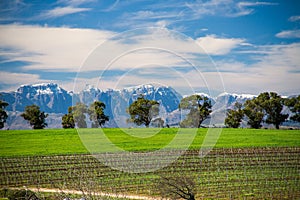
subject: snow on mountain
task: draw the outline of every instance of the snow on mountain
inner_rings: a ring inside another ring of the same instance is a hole
[[[242,103],[242,104],[247,100],[252,99],[256,97],[256,95],[246,94],[240,94],[230,93],[224,92],[217,96],[215,100],[216,102],[213,107],[215,110],[220,109],[229,109],[233,108],[234,104],[237,102]]]
[[[34,104],[38,105],[44,111],[48,113],[63,113],[67,112],[68,106],[72,103],[72,98],[70,94],[65,90],[61,88],[55,83],[41,83],[43,84],[26,85],[22,85],[14,92],[6,93],[2,93],[2,98],[9,103],[7,110],[12,111],[18,111],[23,112],[26,106]]]
[[[136,100],[141,95],[150,100],[157,100],[160,104],[160,116],[167,124],[176,125],[185,117],[187,113],[183,113],[178,110],[178,105],[183,97],[171,87],[163,86],[156,86],[149,84],[130,87],[119,90],[110,89],[103,91],[91,85],[86,85],[85,89],[77,93],[65,90],[54,83],[41,83],[43,84],[24,85],[20,86],[15,92],[2,92],[0,98],[9,103],[9,105],[6,109],[12,114],[8,121],[12,126],[15,120],[16,124],[12,128],[18,128],[22,127],[22,121],[20,117],[16,117],[21,113],[24,112],[25,107],[28,105],[36,104],[45,112],[50,114],[48,120],[49,127],[61,127],[60,121],[63,114],[67,113],[68,107],[73,105],[77,102],[81,102],[88,105],[94,101],[99,100],[105,103],[106,107],[105,112],[110,118],[110,120],[106,126],[113,127],[119,126],[120,127],[132,126],[126,123],[126,121],[129,117],[128,113],[126,113],[126,110],[132,102]],[[233,108],[235,102],[245,103],[245,101],[256,97],[255,95],[243,94],[237,94],[223,93],[214,98],[204,93],[196,93],[196,94],[207,97],[211,100],[213,107],[212,115],[218,115],[229,109]],[[23,126],[29,128],[25,125]]]
[[[61,115],[67,113],[68,107],[73,105],[77,102],[81,102],[88,105],[94,101],[99,100],[105,103],[106,107],[105,112],[110,118],[109,126],[128,126],[125,121],[129,116],[126,111],[130,104],[134,101],[141,95],[147,99],[159,101],[160,105],[161,114],[165,116],[169,113],[177,109],[182,97],[173,88],[161,86],[158,87],[150,84],[146,85],[141,85],[120,90],[109,89],[105,91],[102,91],[95,87],[90,85],[86,85],[85,89],[84,89],[78,93],[74,93],[63,89],[54,83],[41,83],[43,84],[22,85],[14,92],[5,92],[1,93],[1,99],[2,99],[10,104],[6,109],[12,113],[20,113],[18,115],[23,112],[26,106],[34,104],[38,105],[42,111],[52,114],[57,114]],[[20,122],[22,121],[19,117],[15,117],[19,125],[14,127],[17,128],[21,127]],[[52,115],[49,118],[50,123],[55,122],[55,119],[50,119]],[[13,122],[13,118],[7,121]],[[53,126],[49,124],[51,128],[58,125]]]

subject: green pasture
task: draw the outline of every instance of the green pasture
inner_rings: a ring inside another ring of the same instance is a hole
[[[82,143],[82,139],[85,144],[94,144],[105,152],[110,150],[109,145],[128,151],[153,151],[164,147],[173,148],[181,148],[200,149],[209,129],[182,129],[172,128],[168,129],[142,128],[123,129],[113,128],[106,129],[80,129],[79,134],[76,129],[56,129],[34,130],[6,130],[0,131],[0,156],[42,155],[69,154],[83,154],[89,152]],[[255,129],[214,129],[222,132],[221,133],[214,148],[232,148],[255,147],[300,147],[300,130],[277,130]],[[172,146],[167,145],[176,141]]]

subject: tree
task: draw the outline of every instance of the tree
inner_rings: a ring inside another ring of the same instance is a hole
[[[70,113],[72,113],[74,121],[80,129],[81,128],[87,128],[86,117],[87,112],[88,114],[88,109],[86,105],[80,102],[79,101],[76,105],[69,108]]]
[[[297,122],[300,122],[300,95],[296,96],[298,97],[289,98],[291,99],[286,99],[285,104],[285,105],[289,107],[289,108],[293,113],[293,114],[290,119]]]
[[[0,100],[0,128],[1,130],[4,126],[4,122],[5,123],[8,116],[5,110],[5,106],[6,108],[9,104],[7,102]]]
[[[139,98],[135,101],[128,107],[127,112],[130,116],[130,117],[129,121],[134,123],[138,125],[139,126],[143,124],[147,127],[149,127],[149,123],[150,125],[152,119],[159,114],[159,104],[157,101],[153,100],[148,100],[143,97],[137,97]]]
[[[29,121],[30,125],[34,128],[32,129],[42,129],[46,127],[47,126],[47,122],[46,124],[45,120],[47,118],[48,114],[44,114],[46,113],[40,111],[40,107],[36,105],[32,104],[34,105],[27,106],[25,107],[25,111],[21,115],[25,120]]]
[[[72,107],[69,107],[68,110],[68,114],[65,114],[62,118],[62,124],[63,128],[73,128],[75,127],[75,123],[72,112]]]
[[[225,125],[232,128],[237,128],[239,127],[244,115],[242,108],[242,104],[237,102],[236,102],[233,110],[229,110],[227,113],[227,116],[225,120]]]
[[[207,119],[211,112],[211,106],[212,108],[211,102],[207,97],[198,95],[191,95],[193,96],[186,97],[182,99],[179,105],[179,109],[190,110],[190,111],[185,120],[183,120],[180,124],[181,127],[196,127],[200,128],[202,123],[205,119]]]
[[[161,176],[158,186],[159,189],[162,197],[163,197],[171,199],[180,199],[191,200],[195,200],[196,191],[195,188],[195,181],[191,177],[179,175],[180,176],[171,177],[167,177]]]
[[[262,125],[261,124],[263,120],[264,115],[262,107],[261,107],[259,102],[255,97],[254,99],[248,100],[244,103],[244,107],[243,111],[246,116],[247,116],[248,120],[248,126],[249,124],[251,128],[255,128],[256,129],[261,128]]]
[[[277,129],[279,129],[279,125],[283,122],[288,118],[288,114],[283,114],[281,113],[283,108],[284,103],[284,99],[280,97],[277,93],[273,92],[267,93],[269,92],[263,92],[265,93],[261,93],[257,98],[257,100],[265,112],[266,118],[265,122],[269,124],[273,124],[276,128]]]
[[[103,102],[99,101],[96,101],[90,105],[89,110],[88,112],[90,116],[90,120],[93,121],[92,126],[92,127],[96,128],[100,126],[101,127],[106,123],[104,122],[109,121],[109,117],[108,116],[104,114],[105,104]]]

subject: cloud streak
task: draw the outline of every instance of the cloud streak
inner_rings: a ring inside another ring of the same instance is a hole
[[[293,38],[300,38],[300,30],[285,30],[287,31],[282,31],[276,34],[276,37],[281,38],[288,38],[286,39]]]
[[[291,16],[288,20],[292,22],[300,21],[300,15],[295,15],[297,16]]]
[[[38,17],[47,18],[54,18],[61,17],[67,15],[83,12],[85,12],[91,10],[90,8],[78,8],[70,6],[66,6],[68,7],[57,7],[42,14]]]

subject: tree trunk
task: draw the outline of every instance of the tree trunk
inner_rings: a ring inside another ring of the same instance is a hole
[[[194,195],[191,195],[191,193],[188,200],[195,200],[195,199]]]

